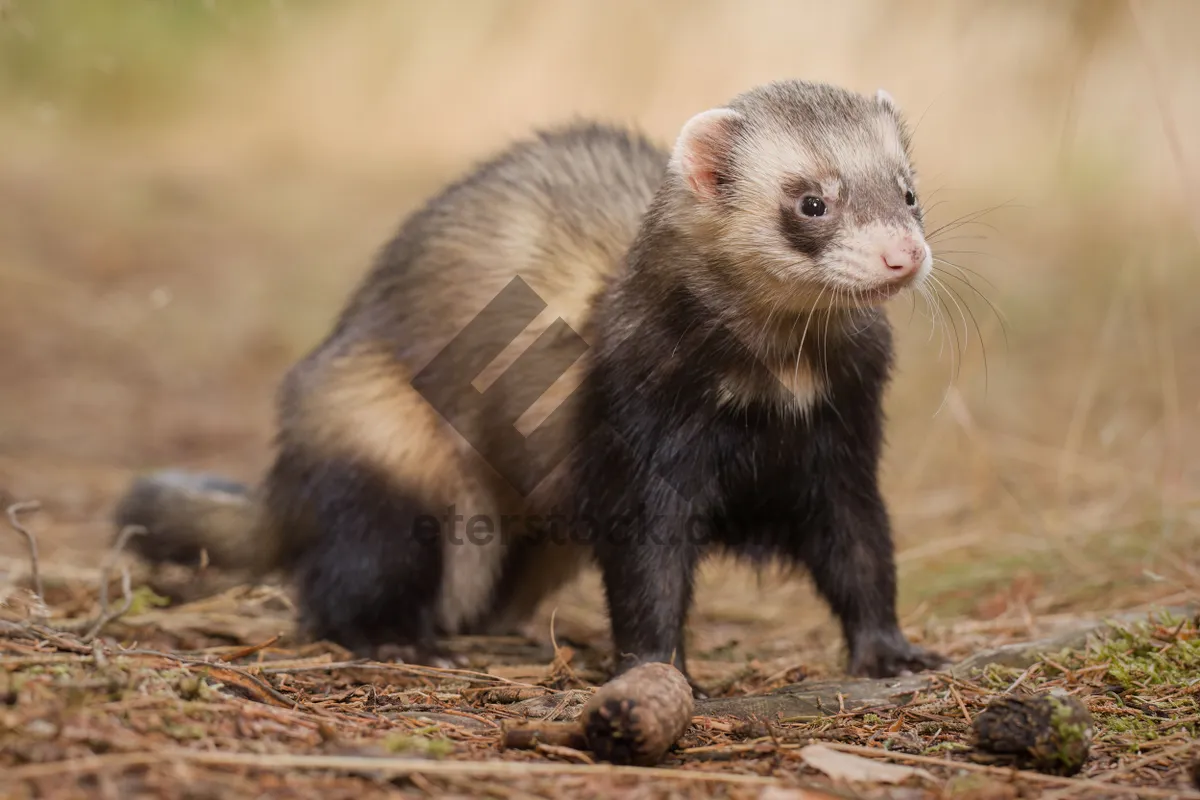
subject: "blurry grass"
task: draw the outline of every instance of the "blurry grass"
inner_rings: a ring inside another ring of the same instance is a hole
[[[1200,536],[1192,531],[1165,552],[1149,557],[1147,545],[1161,534],[1161,524],[1155,520],[1140,525],[1108,528],[1073,535],[1061,534],[1031,544],[1030,538],[1019,538],[1007,531],[997,531],[998,545],[959,553],[957,558],[933,561],[901,569],[901,603],[910,608],[926,602],[943,620],[960,615],[973,616],[980,614],[985,604],[1010,589],[1016,576],[1033,584],[1038,602],[1034,611],[1050,612],[1073,607],[1105,607],[1113,597],[1126,597],[1140,589],[1153,588],[1163,580],[1156,571],[1171,573],[1171,566],[1200,548]],[[1174,574],[1174,586],[1177,590],[1188,585],[1187,577]],[[1076,557],[1064,558],[1061,548],[1069,548]]]
[[[8,104],[22,105],[44,115],[80,116],[91,122],[130,122],[147,115],[169,113],[187,101],[198,59],[216,45],[253,49],[285,10],[303,9],[314,4],[305,0],[238,0],[234,2],[211,0],[9,0],[0,21],[0,100]]]

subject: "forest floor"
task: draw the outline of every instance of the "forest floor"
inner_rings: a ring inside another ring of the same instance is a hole
[[[1027,629],[1016,620],[950,624],[930,637],[959,663],[946,670],[893,681],[844,680],[821,649],[762,659],[747,655],[747,641],[695,654],[693,672],[710,693],[670,752],[652,768],[599,764],[587,750],[545,744],[531,750],[502,747],[503,727],[528,719],[569,720],[608,673],[604,642],[572,640],[560,634],[540,639],[465,637],[447,643],[467,660],[460,670],[360,660],[332,644],[295,641],[287,593],[272,585],[234,586],[208,597],[174,605],[151,589],[143,571],[105,558],[97,570],[40,564],[36,577],[13,560],[0,623],[0,786],[5,797],[374,797],[378,796],[611,797],[883,798],[1152,797],[1200,798],[1200,614],[1151,606],[1079,635],[1090,620],[1069,612],[1039,620],[1044,638],[1030,647],[1003,647],[1026,641]],[[999,696],[1030,696],[1061,691],[1080,700],[1092,717],[1091,748],[1081,769],[1063,775],[989,757],[976,747],[971,722]],[[17,506],[9,519],[36,540],[36,509]],[[824,760],[830,749],[849,755],[850,763]]]

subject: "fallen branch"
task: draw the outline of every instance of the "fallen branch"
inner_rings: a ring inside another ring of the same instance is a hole
[[[789,785],[778,779],[749,775],[668,768],[607,765],[590,765],[508,761],[436,761],[408,758],[380,758],[361,756],[248,754],[169,749],[152,752],[117,754],[22,766],[8,769],[4,776],[11,781],[36,779],[71,773],[94,773],[105,769],[124,768],[171,761],[218,766],[241,766],[258,769],[279,770],[332,770],[389,777],[414,775],[437,776],[483,776],[495,778],[524,778],[540,776],[636,777],[669,780],[731,784],[764,787],[781,787]]]

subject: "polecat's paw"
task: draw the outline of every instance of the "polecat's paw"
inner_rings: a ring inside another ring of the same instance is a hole
[[[903,638],[889,637],[885,639],[876,639],[853,654],[848,671],[851,675],[878,678],[882,678],[911,675],[918,672],[940,669],[948,664],[949,660],[937,652],[915,645]]]

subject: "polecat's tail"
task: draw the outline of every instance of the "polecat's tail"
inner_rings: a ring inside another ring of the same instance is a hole
[[[268,532],[262,530],[261,505],[248,487],[211,475],[169,470],[138,477],[118,503],[113,517],[118,531],[134,524],[145,529],[145,534],[131,537],[125,547],[150,563],[171,563],[195,566],[203,562],[206,553],[207,563],[218,568],[245,571],[256,577],[271,571],[276,566],[278,550]]]

